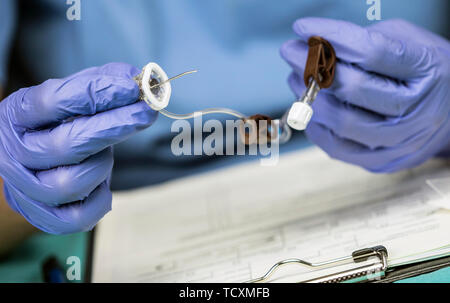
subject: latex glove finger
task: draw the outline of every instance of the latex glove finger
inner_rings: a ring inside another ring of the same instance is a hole
[[[394,147],[377,149],[373,150],[363,144],[337,136],[333,131],[322,125],[312,120],[306,130],[307,137],[315,144],[324,150],[330,157],[360,166],[372,172],[381,173],[395,172],[407,168],[416,166],[423,163],[428,159],[422,154],[433,153],[437,144],[447,139],[448,133],[450,129],[449,127],[442,128],[439,132],[435,133],[431,138],[425,138],[415,141],[415,144],[406,144]],[[416,152],[421,149],[421,153]]]
[[[139,87],[135,81],[124,74],[128,75],[132,67],[126,64],[117,64],[113,66],[117,69],[116,75],[113,75],[113,67],[91,69],[89,73],[79,73],[63,79],[51,79],[37,86],[22,89],[8,97],[2,102],[13,102],[9,106],[12,110],[9,115],[9,120],[17,127],[21,127],[25,130],[29,129],[33,130],[61,123],[67,119],[83,115],[91,115],[133,103],[137,101],[139,96]],[[111,75],[104,74],[105,68]],[[93,72],[98,70],[98,74]]]
[[[338,99],[383,115],[394,116],[404,115],[413,109],[422,98],[422,95],[427,92],[434,84],[431,78],[419,82],[415,82],[408,85],[390,78],[380,76],[376,74],[367,72],[357,66],[340,61],[341,62],[337,62],[334,81],[331,87],[320,91],[335,95]],[[304,87],[303,82],[303,75],[308,51],[308,47],[305,42],[297,40],[292,40],[285,43],[280,50],[281,55],[287,62],[301,77],[297,83],[290,81],[291,87],[295,92],[299,90],[294,86],[299,86]]]
[[[21,144],[12,146],[15,157],[21,164],[30,169],[47,169],[63,165],[70,165],[79,163],[90,156],[99,152],[112,145],[122,142],[137,132],[151,125],[155,120],[158,114],[153,110],[142,100],[133,104],[113,109],[90,116],[79,117],[71,121],[62,124],[50,130],[45,130],[25,133],[21,139]]]
[[[415,122],[416,118],[414,113],[401,119],[384,117],[354,106],[350,104],[341,102],[331,95],[324,94],[320,94],[312,106],[314,113],[312,120],[330,129],[341,138],[348,139],[362,144],[373,150],[385,147],[393,147],[404,144],[415,145],[415,141],[423,142],[423,138],[430,138],[434,133],[434,129],[430,129],[423,124],[419,124]],[[292,74],[290,78],[289,82],[298,82],[298,74]]]
[[[407,40],[411,40],[417,43],[424,45],[442,45],[449,42],[446,39],[436,34],[416,25],[406,21],[402,19],[390,19],[382,22],[378,22],[373,24],[369,26],[369,29],[378,31],[388,36],[392,35],[394,32],[397,39]]]
[[[95,155],[90,157],[81,163],[76,165],[66,166],[61,166],[53,169],[37,172],[36,176],[41,184],[41,188],[46,190],[41,190],[39,195],[35,194],[36,192],[32,190],[29,191],[25,188],[20,188],[27,196],[36,201],[41,202],[50,206],[56,206],[76,201],[81,201],[88,197],[90,193],[110,176],[114,164],[112,148],[108,148],[103,151]],[[16,184],[17,188],[20,185]]]
[[[42,203],[34,201],[12,186],[5,186],[5,195],[8,201],[14,201],[13,207],[33,225],[43,231],[52,234],[66,234],[91,230],[104,215],[111,210],[112,194],[109,188],[108,182],[104,181],[101,185],[96,188],[85,200],[64,205],[57,207],[52,207]]]
[[[297,35],[305,42],[312,36],[317,35],[322,37],[330,42],[333,46],[339,59],[349,63],[356,64],[365,70],[374,72],[402,80],[406,80],[427,75],[430,67],[433,63],[426,48],[411,41],[402,41],[389,37],[378,31],[368,28],[364,28],[349,22],[337,20],[321,18],[305,18],[297,20],[294,24],[293,28]]]
[[[77,73],[64,78],[65,81],[70,80],[83,75],[105,75],[130,79],[132,79],[142,71],[133,66],[126,63],[116,62],[112,62],[101,66],[95,67],[91,67],[83,70]]]

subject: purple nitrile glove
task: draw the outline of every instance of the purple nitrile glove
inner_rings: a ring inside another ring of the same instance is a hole
[[[372,172],[392,172],[417,166],[433,156],[450,154],[450,45],[449,41],[403,20],[392,20],[380,22],[372,26],[364,28],[348,22],[321,18],[306,18],[296,21],[293,27],[300,39],[286,42],[281,49],[281,55],[292,67],[294,71],[289,78],[290,87],[298,96],[304,91],[303,74],[308,51],[307,42],[310,36],[320,36],[332,43],[338,58],[334,83],[330,88],[322,90],[313,104],[314,115],[306,131],[308,138],[324,150],[332,157],[361,166]]]
[[[0,174],[4,181],[4,189],[6,200],[11,207],[25,217],[31,224],[48,233],[63,234],[89,230],[110,210],[112,197],[109,187],[109,180],[113,164],[112,146],[126,139],[135,133],[151,125],[157,116],[143,101],[136,102],[139,96],[139,89],[133,78],[140,71],[130,65],[119,63],[113,63],[100,67],[90,68],[63,79],[51,79],[37,86],[22,89],[12,94],[0,103]]]

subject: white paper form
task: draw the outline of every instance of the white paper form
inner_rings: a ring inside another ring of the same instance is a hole
[[[322,261],[351,254],[355,250],[376,245],[387,246],[390,265],[405,263],[425,256],[427,250],[432,256],[439,247],[444,254],[450,250],[450,212],[439,210],[433,202],[437,194],[425,182],[431,179],[442,179],[450,177],[450,162],[432,161],[416,169],[391,175],[371,174],[357,167],[332,160],[316,147],[282,156],[278,165],[273,167],[261,166],[257,161],[144,189],[114,194],[113,209],[97,227],[94,249],[93,282],[242,282],[261,276],[275,263],[285,258],[300,258],[313,262]],[[298,267],[295,273],[281,272],[278,281],[288,282],[307,277],[306,270]]]

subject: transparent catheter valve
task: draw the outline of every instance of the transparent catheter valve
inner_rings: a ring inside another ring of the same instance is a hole
[[[144,100],[151,108],[159,112],[169,118],[177,120],[182,119],[190,119],[201,115],[221,113],[231,115],[237,118],[243,119],[245,116],[239,112],[226,108],[210,108],[186,114],[176,114],[165,110],[169,102],[171,94],[171,86],[170,81],[181,77],[185,75],[197,72],[196,70],[187,71],[173,77],[169,78],[158,64],[151,62],[144,67],[141,73],[133,79],[138,83],[140,90],[140,99]]]
[[[171,96],[171,86],[170,81],[191,73],[197,72],[197,70],[188,71],[173,77],[170,79],[158,64],[151,62],[144,67],[141,73],[134,78],[140,89],[140,99],[145,101],[152,109],[159,112],[165,116],[172,119],[190,119],[198,116],[210,114],[226,114],[242,120],[246,122],[253,120],[257,121],[261,120],[267,120],[270,126],[270,121],[274,122],[273,126],[266,129],[261,129],[258,127],[254,127],[250,130],[256,133],[255,139],[250,141],[248,135],[242,136],[247,144],[251,144],[264,142],[279,139],[280,144],[287,142],[291,136],[291,131],[287,125],[287,118],[286,114],[281,120],[271,120],[268,116],[256,115],[247,118],[244,114],[234,110],[226,108],[209,108],[186,114],[176,114],[166,110]]]
[[[141,73],[134,78],[140,89],[140,99],[145,101],[151,108],[172,119],[190,119],[201,115],[212,114],[225,114],[233,116],[240,119],[244,119],[245,115],[237,111],[226,108],[210,108],[186,114],[176,114],[165,110],[169,102],[171,94],[171,88],[170,81],[181,77],[185,75],[197,72],[197,70],[193,70],[185,72],[170,78],[166,74],[158,64],[151,62],[144,67]]]

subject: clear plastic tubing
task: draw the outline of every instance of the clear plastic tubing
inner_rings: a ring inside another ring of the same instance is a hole
[[[210,109],[206,109],[186,114],[176,114],[168,111],[164,109],[160,110],[159,112],[165,116],[173,119],[180,120],[189,119],[197,117],[202,115],[213,114],[225,114],[233,116],[240,119],[244,119],[247,117],[246,116],[239,112],[230,109],[224,108],[208,108]]]
[[[158,112],[169,118],[177,120],[182,120],[189,119],[204,115],[211,114],[225,114],[233,116],[239,119],[244,119],[247,117],[241,113],[234,110],[229,109],[225,108],[211,108],[186,114],[176,114],[163,109]],[[286,113],[283,117],[279,123],[280,128],[279,130],[280,140],[280,144],[283,144],[289,141],[291,137],[291,130],[286,123]]]

